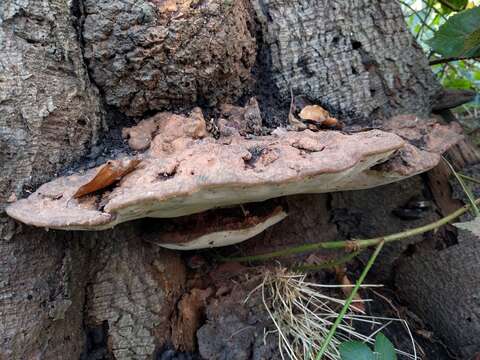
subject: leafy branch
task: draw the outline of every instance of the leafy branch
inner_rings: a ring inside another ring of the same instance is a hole
[[[401,5],[414,37],[425,50],[428,55],[429,63],[445,88],[480,90],[480,31],[480,9],[478,0],[397,0]],[[469,107],[478,108],[480,97]],[[468,107],[464,107],[461,111],[468,111]]]

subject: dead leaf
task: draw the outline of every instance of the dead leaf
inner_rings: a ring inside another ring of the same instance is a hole
[[[339,126],[339,123],[337,119],[332,117],[328,117],[327,120],[326,118],[322,124],[324,126],[331,127],[335,127]]]
[[[480,217],[478,217],[470,221],[452,224],[456,227],[460,229],[469,231],[475,235],[480,237]]]
[[[308,105],[303,108],[299,114],[299,117],[304,121],[309,121],[315,123],[316,126],[336,127],[340,124],[337,119],[330,116],[329,112],[318,105]]]
[[[337,281],[342,285],[342,291],[346,297],[350,296],[350,295],[353,290],[353,284],[348,277],[346,273],[344,268],[338,265],[335,269]],[[365,314],[366,310],[364,305],[363,300],[358,292],[353,298],[354,302],[349,306],[352,310],[358,313]]]
[[[324,109],[321,106],[317,105],[308,105],[303,108],[299,114],[299,117],[303,120],[308,120],[320,123],[322,123],[328,118],[330,118],[330,114]]]
[[[79,198],[94,192],[105,188],[120,180],[135,169],[141,161],[140,159],[124,159],[120,160],[111,160],[102,166],[92,180],[79,188],[73,196],[73,198]]]

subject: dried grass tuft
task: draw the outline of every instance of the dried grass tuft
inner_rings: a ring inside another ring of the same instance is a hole
[[[324,285],[308,282],[305,274],[290,273],[283,269],[266,272],[260,285],[255,288],[249,295],[246,300],[247,301],[253,293],[260,291],[262,296],[263,304],[275,327],[270,333],[278,333],[278,346],[283,360],[314,360],[321,346],[345,301],[331,295],[335,290],[345,286],[337,285]],[[336,332],[325,354],[324,359],[335,360],[341,360],[339,345],[343,342],[350,340],[357,340],[373,344],[375,335],[391,323],[395,321],[401,321],[407,328],[407,332],[411,335],[405,320],[374,317],[349,310]],[[351,325],[355,321],[370,324],[373,331],[369,336],[360,333]],[[397,350],[398,354],[410,359],[417,359],[415,351],[413,355]],[[362,285],[362,288],[376,287],[380,285]],[[370,300],[360,300],[365,302]]]

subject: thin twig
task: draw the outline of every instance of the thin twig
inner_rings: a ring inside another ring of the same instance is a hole
[[[430,26],[429,24],[425,22],[423,18],[418,15],[419,12],[421,12],[427,8],[424,8],[418,11],[414,9],[407,3],[401,0],[397,0],[400,4],[406,7],[413,12],[410,16],[415,15],[419,20],[422,24],[424,26],[428,28],[429,30],[434,31]]]
[[[448,19],[445,15],[434,6],[432,6],[433,9],[437,14],[439,16],[445,21],[449,20]]]
[[[369,271],[373,265],[385,243],[383,240],[377,246],[375,250],[361,274],[355,285],[338,316],[330,330],[315,360],[321,360],[331,341],[338,327],[342,321],[350,306],[360,287],[364,281]]]
[[[450,57],[437,59],[431,60],[429,62],[430,67],[431,66],[439,64],[447,63],[455,61],[466,60],[476,60],[480,59],[480,57],[476,56],[472,57],[464,57],[460,56],[458,57]]]
[[[423,32],[424,32],[425,25],[426,25],[432,11],[433,6],[430,6],[427,12],[420,28],[415,37],[416,40],[418,41],[418,40]],[[430,30],[433,31],[433,29],[427,25]]]

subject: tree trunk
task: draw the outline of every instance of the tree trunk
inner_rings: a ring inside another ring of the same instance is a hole
[[[24,227],[6,218],[3,211],[8,201],[29,193],[32,188],[50,179],[61,169],[82,156],[97,139],[102,126],[102,107],[98,92],[89,82],[71,12],[71,1],[7,1],[0,2],[0,161],[2,172],[0,179],[0,328],[1,342],[0,359],[64,359],[67,353],[78,357],[84,347],[83,310],[86,277],[82,270],[86,266],[89,252],[76,234],[52,232]]]
[[[396,114],[411,113],[426,115],[430,113],[432,97],[439,89],[427,64],[426,58],[405,27],[403,16],[398,4],[393,1],[362,0],[349,2],[343,1],[320,1],[258,0],[253,2],[261,29],[262,36],[263,60],[267,60],[267,67],[270,71],[268,79],[278,90],[278,95],[283,99],[289,99],[291,86],[295,93],[303,93],[344,116],[348,125],[372,126],[377,121]]]
[[[0,212],[16,197],[26,196],[33,188],[77,164],[84,164],[110,154],[94,154],[99,145],[108,149],[123,126],[162,110],[182,111],[198,105],[213,113],[212,109],[223,102],[240,102],[252,95],[259,99],[265,126],[286,125],[291,90],[324,106],[343,121],[349,130],[382,125],[382,120],[398,114],[430,115],[432,100],[440,90],[429,68],[427,60],[407,29],[398,3],[388,0],[241,0],[237,1],[209,0],[121,0],[105,1],[83,0],[4,0],[0,5],[0,127]],[[278,358],[273,348],[259,343],[262,327],[250,324],[261,320],[241,307],[234,295],[221,296],[226,279],[205,286],[207,275],[175,252],[160,250],[142,240],[142,222],[125,223],[114,230],[88,234],[37,229],[21,226],[0,213],[0,332],[1,338],[0,359],[64,359],[67,353],[70,359],[147,359],[167,353],[172,344],[188,352],[200,347],[201,355],[221,359]],[[424,177],[416,177],[405,182],[369,191],[286,198],[291,212],[289,219],[245,244],[248,251],[258,251],[283,245],[353,236],[375,236],[438,218],[431,212],[429,218],[407,223],[391,215],[392,210],[405,204],[412,197],[429,191]],[[437,305],[450,318],[461,311],[476,312],[480,305],[467,301],[469,307],[443,308],[439,302],[423,301],[414,304],[427,321],[431,322],[454,350],[468,343],[465,338],[478,338],[479,328],[472,325],[467,333],[450,336],[448,322],[435,322]],[[400,279],[409,271],[405,266],[393,267],[409,244],[389,246],[375,273],[381,281],[391,279],[396,270]],[[405,298],[412,301],[412,293],[430,300],[436,293],[421,281],[439,269],[428,254],[425,267],[415,271],[412,288],[403,287]],[[179,345],[179,340],[194,336],[196,332],[178,330],[186,316],[181,305],[198,298],[197,309],[207,308],[198,337]],[[210,286],[216,291],[206,305],[195,289]],[[242,335],[241,346],[232,346],[231,338],[239,331],[238,322],[250,329]],[[451,248],[438,259],[443,265],[455,256],[457,248]],[[236,324],[219,312],[225,302]],[[446,289],[445,276],[434,283]],[[422,237],[411,239],[411,244],[420,242]]]

